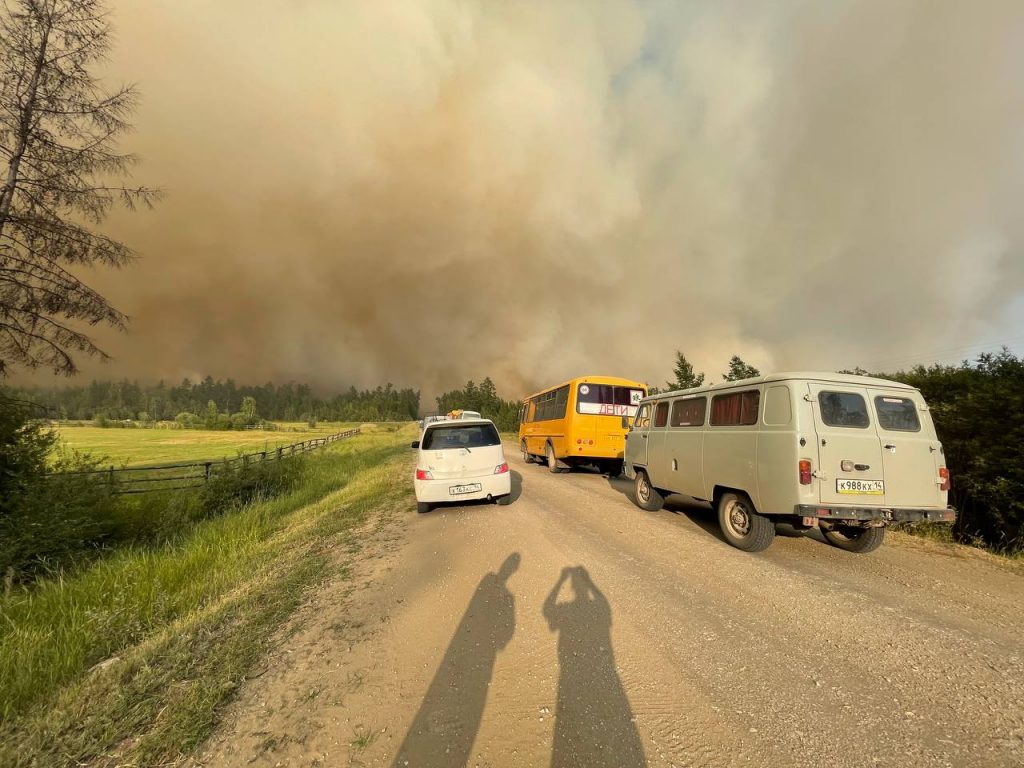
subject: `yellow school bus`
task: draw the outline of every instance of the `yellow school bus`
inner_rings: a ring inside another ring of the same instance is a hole
[[[626,430],[622,416],[632,419],[639,403],[646,395],[647,387],[643,383],[618,377],[600,376],[587,376],[574,379],[534,394],[524,400],[520,409],[520,445],[525,462],[545,462],[551,472],[559,472],[577,465],[589,464],[616,476],[622,471]]]

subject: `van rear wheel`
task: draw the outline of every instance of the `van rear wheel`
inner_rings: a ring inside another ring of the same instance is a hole
[[[885,527],[873,527],[867,528],[845,525],[837,525],[831,529],[821,528],[822,535],[828,543],[843,550],[855,553],[867,553],[878,549],[884,541]]]
[[[637,470],[634,485],[634,500],[639,507],[647,511],[658,511],[664,506],[664,498],[659,491],[652,486],[646,473],[642,470]]]
[[[775,527],[772,521],[756,512],[752,503],[746,495],[728,491],[720,497],[718,504],[718,514],[720,527],[725,538],[730,545],[747,552],[756,552],[765,550],[773,541],[775,534]]]

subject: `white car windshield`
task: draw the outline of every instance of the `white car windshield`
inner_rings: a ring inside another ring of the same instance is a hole
[[[433,427],[427,430],[423,438],[421,446],[422,450],[437,450],[467,448],[473,448],[500,445],[500,439],[497,431],[493,424],[470,424]]]

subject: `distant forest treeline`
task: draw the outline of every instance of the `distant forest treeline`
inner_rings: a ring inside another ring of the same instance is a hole
[[[51,418],[79,420],[174,420],[182,413],[204,418],[212,401],[221,413],[236,413],[242,409],[243,400],[248,397],[255,399],[258,416],[264,419],[289,421],[310,420],[345,421],[400,421],[418,418],[420,394],[418,390],[394,388],[392,384],[370,390],[357,390],[353,387],[328,399],[317,397],[309,385],[292,383],[277,385],[270,383],[256,386],[238,385],[232,380],[218,381],[209,376],[200,382],[192,382],[186,379],[176,386],[160,382],[152,386],[126,380],[114,382],[94,381],[88,385],[61,387],[26,387],[7,389],[8,396],[36,403],[47,408]]]
[[[436,398],[438,413],[443,414],[456,409],[460,409],[477,411],[485,418],[491,419],[501,432],[518,432],[518,422],[519,400],[505,400],[498,396],[494,383],[488,376],[478,386],[472,379],[461,389],[448,391]]]

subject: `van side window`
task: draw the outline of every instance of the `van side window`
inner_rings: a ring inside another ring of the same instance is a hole
[[[855,428],[867,428],[870,423],[866,404],[862,396],[855,393],[822,391],[818,396],[822,419],[825,425],[829,426]]]
[[[646,404],[640,407],[635,418],[633,426],[634,429],[639,430],[648,429],[650,426],[650,404]]]
[[[707,401],[706,397],[676,400],[672,406],[670,423],[672,427],[698,427],[704,424]]]
[[[790,392],[788,386],[784,385],[770,386],[766,393],[766,399],[764,413],[764,424],[770,426],[784,426],[790,423],[792,415]]]
[[[668,416],[669,404],[666,400],[657,404],[655,411],[654,423],[654,427],[665,427],[668,421]]]
[[[915,432],[920,431],[921,427],[915,403],[911,399],[888,396],[876,396],[875,401],[875,407],[880,427],[892,431],[904,431]]]
[[[712,400],[711,415],[711,426],[741,426],[753,425],[757,423],[760,394],[759,390],[755,390],[714,396]]]

